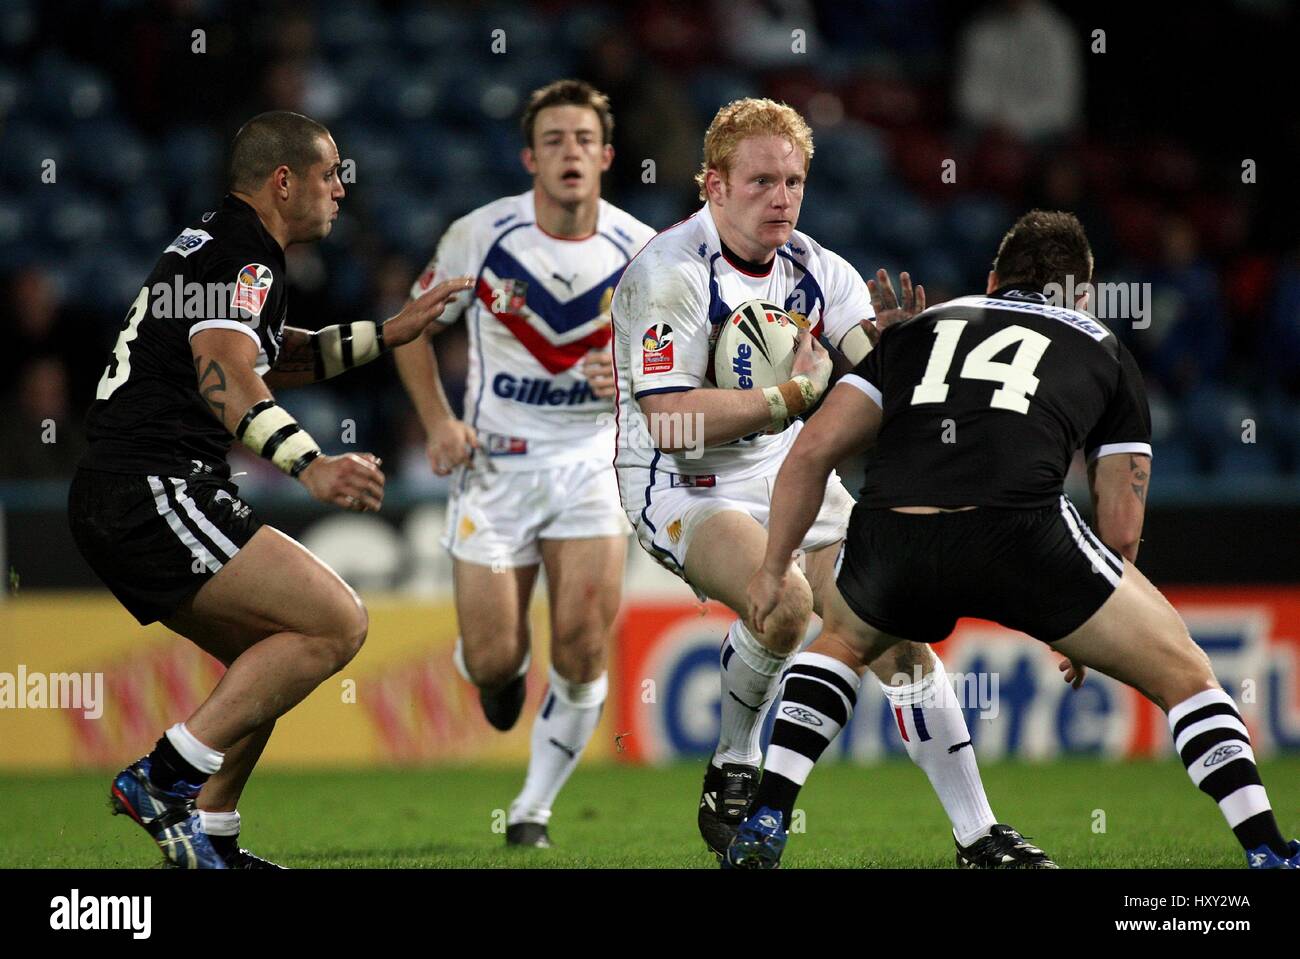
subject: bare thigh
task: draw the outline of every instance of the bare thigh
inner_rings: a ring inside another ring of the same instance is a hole
[[[627,537],[615,536],[540,541],[547,582],[551,627],[551,659],[560,675],[572,682],[591,682],[605,670],[612,628],[619,610],[627,548]]]
[[[527,654],[530,646],[528,610],[539,565],[498,568],[458,559],[453,561],[455,602],[466,667],[478,686],[489,689],[498,688],[512,680]]]
[[[1120,584],[1096,613],[1070,635],[1050,645],[1074,661],[1133,686],[1167,712],[1170,707],[1203,690],[1218,687],[1207,656],[1193,640],[1179,614],[1137,568],[1126,560]]]
[[[358,596],[337,573],[299,543],[273,527],[263,526],[229,562],[163,624],[194,642],[227,666],[243,651],[268,636],[287,631],[318,637],[366,632],[366,612]]]
[[[685,569],[688,581],[710,597],[724,603],[746,622],[746,626],[772,651],[785,654],[795,650],[802,639],[812,608],[812,592],[804,575],[796,568],[791,569],[790,585],[777,608],[768,618],[763,634],[758,633],[747,617],[747,588],[749,581],[761,565],[766,548],[767,534],[765,528],[747,514],[736,510],[726,510],[709,517],[694,532],[686,557]]]

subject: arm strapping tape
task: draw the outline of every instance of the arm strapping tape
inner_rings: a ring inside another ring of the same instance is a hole
[[[314,440],[289,413],[269,398],[255,404],[246,412],[236,429],[235,436],[256,454],[269,460],[284,472],[295,478],[313,461],[321,455],[321,450]]]
[[[313,335],[312,342],[315,358],[315,372],[317,380],[330,378],[356,366],[370,362],[382,355],[386,348],[383,337],[382,326],[368,320],[326,327]]]

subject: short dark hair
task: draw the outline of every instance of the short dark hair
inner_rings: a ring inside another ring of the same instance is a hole
[[[286,165],[296,173],[301,173],[322,159],[318,139],[329,134],[328,128],[308,117],[291,111],[272,111],[260,114],[247,121],[236,134],[232,147],[229,168],[228,188],[233,191],[252,192],[258,189],[278,166]]]
[[[602,146],[611,142],[614,121],[607,96],[585,81],[574,79],[561,79],[533,91],[521,119],[521,129],[525,144],[531,148],[534,144],[534,125],[539,112],[547,107],[571,105],[589,108],[595,111],[599,119],[602,133]]]
[[[1073,286],[1091,282],[1093,270],[1093,256],[1083,226],[1074,214],[1060,211],[1033,210],[1020,217],[1002,239],[992,268],[1002,286],[1015,284],[1040,291],[1054,282],[1068,289],[1067,277],[1073,277]]]

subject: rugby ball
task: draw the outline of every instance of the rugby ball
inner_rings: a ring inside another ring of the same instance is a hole
[[[714,348],[714,381],[719,388],[747,390],[779,385],[790,379],[800,327],[783,308],[766,301],[755,299],[740,304],[722,324]]]

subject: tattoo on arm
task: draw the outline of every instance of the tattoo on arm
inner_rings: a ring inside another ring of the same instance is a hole
[[[1145,503],[1149,472],[1143,468],[1143,464],[1134,456],[1130,456],[1131,487],[1139,502]]]
[[[226,373],[216,359],[210,359],[206,368],[199,374],[198,385],[200,394],[218,419],[224,423],[226,380]],[[196,374],[202,365],[202,356],[195,357]]]
[[[313,347],[314,332],[295,328],[284,327],[280,351],[273,368],[275,372],[296,373],[316,371],[316,353]]]

